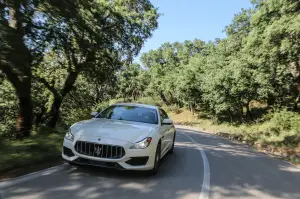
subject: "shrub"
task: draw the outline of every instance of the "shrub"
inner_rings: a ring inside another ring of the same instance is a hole
[[[248,138],[247,140],[251,139],[252,141],[262,143],[267,143],[273,145],[295,145],[300,142],[300,115],[297,113],[284,110],[266,115],[267,120],[262,123],[258,123],[253,125],[247,125],[247,128],[240,126],[235,129],[235,133],[239,132],[243,132],[243,136]]]
[[[182,112],[182,110],[180,109],[181,108],[176,105],[172,105],[170,106],[164,106],[165,111],[170,112],[176,114],[178,114]]]
[[[139,99],[135,101],[138,103],[147,104],[157,106],[161,106],[159,107],[163,106],[163,103],[161,99],[153,97],[141,97],[143,98],[139,98]]]
[[[67,112],[65,111],[63,112],[62,110],[62,114],[60,123],[61,125],[65,125],[69,126],[79,121],[85,120],[91,118],[90,114],[92,110],[90,108],[86,107],[82,107],[80,108],[73,108],[68,110]]]
[[[99,103],[95,105],[92,109],[92,111],[100,112],[107,108],[110,104],[109,102],[101,102],[103,103]]]
[[[123,101],[125,100],[121,98],[116,98],[118,99],[112,99],[109,101],[109,105],[112,105],[118,103],[123,103],[127,102],[127,103],[131,102],[131,100],[127,100]]]
[[[0,94],[0,137],[10,137],[12,136],[15,129],[16,124],[16,120],[18,113],[18,106],[17,99],[15,95],[15,92],[11,84],[7,81],[2,81],[2,79],[0,79],[0,87],[1,85]]]

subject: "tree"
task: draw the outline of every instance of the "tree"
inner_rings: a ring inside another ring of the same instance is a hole
[[[38,37],[32,36],[35,29],[34,27],[35,23],[33,19],[34,12],[36,5],[40,2],[36,1],[8,0],[6,1],[0,1],[0,53],[0,69],[6,76],[6,77],[13,86],[17,95],[19,108],[19,115],[17,121],[17,137],[29,136],[32,124],[32,111],[31,88],[31,79],[32,77],[31,66],[38,60],[33,58],[32,54],[37,54],[37,49],[33,48],[29,48],[27,44],[30,43],[34,44]]]
[[[172,44],[168,43],[164,43],[160,48],[156,50],[152,50],[142,55],[141,60],[144,66],[150,70],[151,77],[152,81],[151,80],[148,88],[148,92],[159,96],[165,104],[175,103],[182,104],[181,99],[176,99],[177,94],[176,91],[176,76],[182,71],[184,65],[188,64],[190,59],[198,54],[204,53],[205,45],[204,41],[198,40],[192,41],[186,41],[182,43],[176,42]]]
[[[121,70],[119,75],[118,76],[118,81],[119,97],[122,97],[125,102],[128,98],[129,99],[137,100],[137,98],[142,96],[142,95],[145,91],[146,88],[149,83],[146,77],[147,71],[143,70],[140,66],[139,64],[131,64],[127,66],[126,66]]]
[[[294,81],[293,85],[294,95],[294,109],[297,109],[297,105],[299,101],[299,95],[300,89],[298,89],[300,84],[300,61],[299,57],[300,51],[300,30],[299,25],[300,13],[299,15],[300,7],[300,2],[292,0],[269,0],[265,1],[259,1],[255,2],[256,7],[256,11],[251,20],[252,29],[247,40],[247,47],[250,53],[258,60],[260,64],[266,67],[274,66],[273,71],[278,71],[277,68],[281,70],[282,65],[286,66],[290,73]]]
[[[78,26],[77,21],[68,21],[66,24],[64,20],[58,22],[53,21],[53,28],[64,26],[62,30],[57,31],[58,35],[54,35],[54,42],[57,53],[63,53],[67,59],[64,65],[68,65],[68,74],[62,89],[58,92],[53,92],[54,96],[54,101],[51,110],[51,118],[48,125],[55,127],[59,114],[59,110],[65,96],[69,93],[73,86],[79,73],[82,72],[91,78],[94,74],[105,82],[106,77],[113,73],[121,66],[122,62],[130,62],[133,56],[137,55],[140,50],[145,39],[151,36],[152,31],[157,27],[157,21],[158,15],[156,10],[148,0],[132,1],[125,1],[119,0],[114,2],[94,1],[84,4],[84,9],[81,9],[79,13],[82,24],[82,26]],[[93,17],[94,21],[89,20],[86,16]]]
[[[114,69],[120,67],[123,61],[130,61],[139,51],[145,39],[151,36],[152,31],[157,27],[157,20],[158,16],[157,11],[148,0],[123,0],[109,1],[95,0],[91,1],[75,0],[56,1],[48,0],[18,0],[16,1],[9,0],[5,1],[0,1],[1,27],[1,44],[0,48],[1,52],[1,64],[0,68],[14,87],[19,100],[20,112],[18,126],[18,135],[29,135],[32,123],[32,107],[31,92],[32,70],[35,70],[35,77],[33,77],[41,82],[51,91],[54,96],[54,100],[51,107],[49,125],[55,127],[59,114],[59,110],[65,96],[71,91],[79,73],[83,72],[88,75],[93,75],[99,70],[101,75],[104,71],[100,69],[103,65],[110,66]],[[43,77],[48,75],[36,69],[44,59],[42,56],[50,50],[54,52],[59,65],[57,66],[67,70],[66,78],[63,85],[59,90],[55,89],[52,84]],[[115,70],[109,70],[105,72],[106,74]]]

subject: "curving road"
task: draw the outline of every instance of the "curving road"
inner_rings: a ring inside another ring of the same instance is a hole
[[[259,198],[266,199],[277,198],[300,199],[300,169],[277,159],[273,159],[262,153],[257,152],[252,149],[242,145],[234,143],[225,139],[186,128],[180,127],[177,130],[176,146],[174,155],[167,155],[162,161],[159,173],[155,176],[147,177],[143,173],[118,171],[87,167],[79,168],[71,168],[68,166],[63,166],[59,171],[55,172],[41,173],[39,177],[29,180],[20,179],[18,183],[14,183],[2,190],[0,198],[11,199],[61,199],[92,198],[109,199],[114,198],[119,199],[123,198],[134,199],[158,199],[162,198],[171,199],[177,198],[192,199],[225,199],[230,198],[255,199]]]

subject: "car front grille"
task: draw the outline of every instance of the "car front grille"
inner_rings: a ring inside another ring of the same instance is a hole
[[[119,146],[107,145],[94,143],[82,141],[77,141],[75,145],[75,150],[80,154],[95,157],[113,159],[119,159],[125,156],[125,151],[123,147]]]

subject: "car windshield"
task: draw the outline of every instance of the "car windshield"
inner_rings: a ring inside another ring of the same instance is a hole
[[[120,120],[132,121],[146,123],[154,124],[158,124],[158,121],[157,112],[155,109],[142,107],[127,105],[115,105],[117,106],[112,106],[106,109],[98,115],[97,114],[96,118],[102,118]]]

